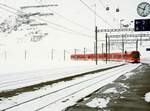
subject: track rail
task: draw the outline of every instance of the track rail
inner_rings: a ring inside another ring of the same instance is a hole
[[[14,87],[18,88],[17,87],[19,83],[21,87],[27,87],[35,84],[39,84],[44,82],[56,80],[56,78],[56,76],[61,75],[63,74],[60,72],[56,72],[52,73],[46,72],[46,74],[42,75],[37,75],[39,74],[37,71],[37,74],[34,74],[35,72],[34,73],[33,71],[33,76],[30,77],[26,76],[18,75],[16,75],[20,77],[15,77],[16,80],[7,80],[7,78],[3,79],[0,79],[1,83],[0,81],[0,90],[3,91],[11,89],[14,89]],[[107,68],[97,69],[97,71],[105,70],[116,67],[118,66],[113,66],[109,68]],[[83,75],[85,74],[80,74],[76,72],[76,74],[75,75],[71,75],[69,76],[70,79],[70,76],[72,77],[77,76]],[[90,71],[94,69],[89,69],[86,73],[87,75],[87,73],[91,73],[94,71]],[[60,79],[64,77],[59,77],[61,78],[57,78],[58,81]],[[67,72],[62,72],[66,74],[67,73],[68,73],[68,72]],[[63,78],[68,78],[68,76],[67,76]],[[83,72],[82,69],[81,72]],[[30,74],[32,74],[31,71]],[[70,73],[69,71],[70,75],[71,74],[71,72]],[[119,66],[121,66],[120,64]],[[42,73],[41,71],[40,73]]]

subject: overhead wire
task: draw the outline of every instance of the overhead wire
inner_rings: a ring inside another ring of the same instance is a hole
[[[106,10],[107,6],[104,5],[104,1],[103,3],[102,0],[98,0],[102,7],[104,8],[105,12],[107,11]],[[111,13],[108,13],[106,14],[110,14],[108,15],[114,19],[112,20],[116,20],[115,16]],[[111,4],[112,4],[112,3],[111,2]]]
[[[114,3],[113,0],[109,0],[109,2],[112,2],[109,4],[113,5],[114,9],[115,7],[115,12],[118,8],[119,9],[119,13],[120,11],[118,4],[116,8],[116,4],[117,2]],[[113,13],[110,13],[111,15],[112,16],[117,20],[119,21],[118,17],[116,18],[111,14]],[[118,12],[117,11],[117,13],[118,13]]]
[[[91,35],[84,34],[80,32],[78,32],[63,26],[49,21],[38,17],[34,17],[34,18],[38,18],[37,19],[48,23],[58,27],[62,28],[62,29],[54,28],[57,30],[65,32],[67,31],[61,30],[64,29],[68,31],[72,31],[71,32],[66,32],[68,33],[74,33],[75,34],[84,36],[89,37],[94,37]],[[0,3],[0,5],[8,8],[12,10],[14,10],[18,12],[26,14],[25,12],[18,10],[7,5]],[[49,28],[53,28],[55,27],[51,27]],[[9,9],[5,10],[8,11],[8,10]],[[15,14],[17,13],[12,13]],[[10,10],[9,12],[11,12]],[[4,9],[4,8],[3,7],[3,9]]]
[[[71,33],[64,30],[60,29],[50,26],[46,26],[60,31],[61,31],[69,33]],[[9,12],[14,14],[17,15],[19,14],[17,13],[16,13],[7,9],[6,9],[2,7],[0,7],[2,9]]]
[[[53,10],[48,7],[48,10],[52,11],[54,13],[60,17],[73,24],[85,29],[89,31],[90,31],[94,32],[92,30],[87,27],[80,24],[76,22],[75,21],[68,18],[64,16]],[[42,4],[40,1],[39,4]]]
[[[57,12],[50,9],[48,10],[50,10],[60,17],[61,17],[67,21],[73,24],[85,29],[89,31],[91,31],[91,29],[89,29],[89,28],[78,23],[72,20],[65,17]]]
[[[47,6],[48,10],[50,10],[51,11],[60,17],[73,24],[85,29],[89,31],[90,31],[94,32],[92,30],[87,27],[80,24],[76,22],[75,21],[68,18],[64,16],[53,10],[48,7]],[[42,5],[44,4],[40,3],[43,1],[39,1],[38,3]]]
[[[106,24],[110,26],[110,27],[114,27],[113,26],[109,24],[106,20],[96,13],[95,12],[94,10],[87,5],[84,1],[80,0],[82,4],[83,4],[93,13],[101,20]]]
[[[101,4],[104,9],[106,8],[103,2],[101,1],[103,0],[98,0],[100,4]]]
[[[14,12],[4,8],[0,6],[0,8],[10,13],[12,13],[16,15],[17,13]]]

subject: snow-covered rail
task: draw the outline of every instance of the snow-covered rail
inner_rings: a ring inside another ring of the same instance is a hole
[[[119,64],[115,64],[104,66],[89,66],[78,68],[80,67],[75,67],[61,68],[57,68],[46,70],[26,72],[22,73],[8,74],[1,74],[0,77],[0,92],[4,91],[11,90],[15,89],[29,86],[42,83],[44,82],[58,80],[60,79],[69,77],[78,75],[86,72],[90,72],[94,70],[105,69],[121,65],[122,64],[124,63],[117,63]]]
[[[0,109],[0,110],[4,111],[8,110],[6,111],[37,111],[42,110],[55,109],[55,111],[58,111],[63,109],[71,105],[75,104],[75,102],[84,97],[99,89],[101,87],[113,81],[119,77],[120,76],[138,67],[141,64],[128,64],[126,65],[112,69],[98,73],[97,73],[93,75],[88,75],[86,78],[82,77],[78,78],[78,80],[74,82],[71,82],[65,85],[58,89],[52,91],[49,89],[50,90],[49,92],[45,94],[41,94],[41,95],[27,100],[11,106],[7,107]]]

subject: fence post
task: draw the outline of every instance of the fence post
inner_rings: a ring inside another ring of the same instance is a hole
[[[24,55],[26,61],[27,59],[27,50],[25,50]]]
[[[66,50],[64,48],[64,62],[66,59]]]
[[[54,58],[53,56],[54,52],[54,49],[51,49],[51,60],[55,59]]]
[[[7,60],[7,54],[6,49],[4,53],[5,60]]]

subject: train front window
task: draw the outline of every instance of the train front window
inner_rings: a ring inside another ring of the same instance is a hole
[[[133,53],[132,56],[134,58],[139,58],[139,56],[140,58],[139,53]]]

